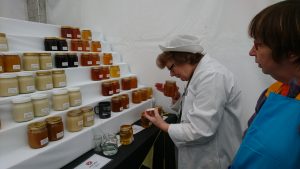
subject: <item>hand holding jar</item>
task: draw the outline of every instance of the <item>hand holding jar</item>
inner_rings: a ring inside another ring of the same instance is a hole
[[[154,114],[153,111],[145,111],[145,112],[144,116],[149,120],[157,127],[166,132],[168,131],[169,125],[170,124],[166,123],[160,115],[157,108],[154,108]]]
[[[158,91],[162,92],[165,96],[170,97],[172,98],[172,102],[173,104],[176,103],[176,102],[180,97],[179,87],[177,86],[175,81],[172,81],[168,80],[164,83],[166,84],[160,83],[156,83],[155,86]]]

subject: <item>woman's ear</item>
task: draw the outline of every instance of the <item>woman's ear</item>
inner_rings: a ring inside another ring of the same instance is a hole
[[[300,56],[298,56],[290,52],[288,55],[288,60],[293,63],[298,61],[300,58]]]

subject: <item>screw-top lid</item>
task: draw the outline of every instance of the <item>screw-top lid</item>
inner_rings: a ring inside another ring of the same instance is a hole
[[[28,130],[40,130],[46,128],[46,122],[42,121],[38,122],[30,123],[28,126]]]
[[[33,76],[33,73],[29,72],[20,72],[16,74],[18,75],[16,76],[23,76],[21,77],[29,76]]]
[[[4,79],[7,78],[16,78],[16,74],[12,73],[2,73],[1,75],[0,73],[0,78]]]
[[[72,87],[74,88],[69,88],[68,91],[71,92],[76,92],[80,91],[80,88],[78,87]]]
[[[26,103],[31,101],[31,98],[29,97],[19,97],[14,99],[13,98],[12,103],[17,104],[22,103]]]
[[[69,92],[65,89],[58,89],[60,90],[55,90],[51,93],[54,95],[59,95],[66,94]]]
[[[34,94],[36,95],[32,95],[31,98],[33,100],[38,100],[48,98],[48,95],[46,94]]]

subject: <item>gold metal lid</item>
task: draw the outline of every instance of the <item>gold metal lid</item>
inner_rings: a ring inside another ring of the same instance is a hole
[[[67,116],[72,117],[81,116],[82,114],[81,110],[77,109],[70,111],[67,113]]]
[[[64,74],[65,72],[65,70],[61,69],[57,70],[52,70],[52,74]]]
[[[6,34],[4,33],[0,33],[0,37],[6,37]]]
[[[46,122],[42,121],[38,122],[30,123],[28,126],[28,130],[34,131],[38,130],[42,130],[42,129],[46,128]]]
[[[50,39],[52,40],[55,39],[59,39],[56,37],[45,37],[45,39],[49,40],[47,39],[51,40]]]
[[[69,54],[67,53],[55,53],[56,57],[58,54],[59,56],[64,55],[64,56]]]
[[[73,28],[70,26],[61,26],[61,28]]]
[[[50,75],[51,75],[51,71],[37,71],[36,74],[37,76]]]
[[[83,112],[89,112],[93,111],[93,107],[89,106],[85,106],[87,107],[82,107],[80,110]]]
[[[33,53],[23,53],[23,56],[39,56],[39,53],[35,53],[31,52]]]
[[[46,120],[46,123],[51,124],[56,124],[62,122],[62,120],[61,116],[55,116],[47,118],[46,118],[45,122]]]
[[[51,53],[39,53],[39,56],[51,56]]]

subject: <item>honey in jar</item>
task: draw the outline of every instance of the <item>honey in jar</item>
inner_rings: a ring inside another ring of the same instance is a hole
[[[101,66],[101,70],[100,71],[102,75],[103,73],[103,79],[109,79],[110,78],[110,74],[109,67],[107,66]]]
[[[52,98],[53,110],[57,111],[61,111],[66,110],[68,109],[70,105],[68,91],[65,89],[62,89],[58,90],[54,90],[52,93]]]
[[[82,98],[81,94],[80,89],[79,87],[72,87],[74,88],[70,88],[68,89],[69,97],[70,106],[72,107],[79,106],[82,104]]]
[[[145,114],[144,116],[145,112],[142,112],[141,117],[141,121],[140,119],[141,125],[142,127],[146,128],[150,127],[151,123],[145,116]]]
[[[78,61],[78,57],[76,53],[69,53],[68,56],[68,67],[78,67],[79,66]]]
[[[3,55],[0,54],[0,73],[3,73],[4,71],[4,66]]]
[[[91,70],[91,79],[94,81],[98,81],[103,79],[103,75],[100,76],[100,67],[92,67]]]
[[[53,68],[52,57],[50,53],[39,53],[39,57],[40,69],[43,70],[48,70]]]
[[[48,95],[46,94],[36,94],[32,96],[31,97],[33,106],[34,114],[35,117],[40,117],[48,115],[50,112],[50,103],[48,97]]]
[[[111,82],[103,82],[101,85],[101,89],[103,97],[104,96],[109,96],[113,95],[113,91]]]
[[[141,99],[142,101],[146,101],[148,98],[148,92],[146,88],[142,88],[144,89],[140,89],[141,95]]]
[[[147,98],[150,99],[153,97],[153,92],[152,87],[148,87],[146,88],[147,92]]]
[[[141,103],[142,99],[141,96],[142,98],[141,93],[139,90],[136,90],[132,92],[132,103],[139,104],[137,103]]]
[[[85,29],[81,31],[82,39],[85,40],[92,40],[92,34],[91,30]]]
[[[50,141],[54,141],[62,139],[64,135],[64,128],[62,120],[63,119],[59,116],[52,116],[54,117],[50,117],[45,120],[46,122],[48,133],[49,142]]]
[[[113,94],[117,94],[120,93],[120,85],[118,80],[114,80],[116,81],[111,81],[112,88],[113,92]]]
[[[33,73],[29,72],[19,72],[17,75],[18,81],[19,93],[24,94],[35,92],[35,81],[33,75]]]
[[[57,51],[58,49],[57,45],[58,39],[59,38],[53,37],[47,37],[44,39],[44,43],[45,51]]]
[[[85,106],[87,107],[83,107],[79,110],[81,110],[83,114],[83,123],[84,127],[89,127],[93,125],[94,125],[94,117],[95,111],[94,113],[93,107],[89,106]]]
[[[84,66],[92,66],[93,64],[92,57],[90,53],[82,53],[80,58],[81,62],[81,65]]]
[[[73,132],[79,131],[82,130],[83,126],[83,115],[81,111],[77,109],[78,110],[73,110],[68,112],[67,115],[67,120],[66,118],[67,126],[68,127],[66,127],[68,131]]]
[[[48,133],[46,125],[46,122],[42,122],[43,121],[39,122],[35,122],[28,125],[27,130],[28,139],[28,143],[30,147],[35,149],[45,147],[47,145],[49,141],[48,137]]]
[[[137,81],[137,77],[135,76],[131,76],[130,79],[130,86],[133,90],[133,88],[137,88],[137,83],[138,85]]]
[[[175,81],[167,80],[164,85],[164,95],[168,97],[174,97],[175,95],[175,93],[177,90],[176,82]]]
[[[123,125],[121,126],[120,127],[120,143],[123,145],[128,145],[132,143],[133,141],[133,130],[131,125]]]
[[[75,39],[80,39],[81,37],[81,35],[79,27],[74,27],[72,30],[72,38]]]
[[[66,39],[62,38],[58,38],[57,43],[58,52],[59,51],[68,51],[68,45]]]
[[[1,74],[0,75],[0,96],[11,96],[18,95],[19,93],[18,82],[16,74],[7,73],[3,73]]]
[[[92,41],[91,44],[91,51],[94,52],[101,52],[101,45],[100,41]]]
[[[82,46],[83,48],[82,40],[76,39],[72,39],[71,42],[71,51],[82,51],[83,50]]]
[[[91,56],[92,61],[92,65],[96,66],[94,65],[100,65],[100,57],[98,53],[92,53]]]
[[[12,100],[12,111],[13,119],[17,122],[23,122],[28,121],[33,119],[34,115],[33,110],[33,106],[30,97],[20,97]]]
[[[70,26],[62,26],[61,29],[61,37],[66,38],[67,38],[71,39],[72,37],[72,27]]]
[[[39,53],[24,53],[22,58],[23,60],[22,65],[23,63],[23,69],[26,71],[33,71],[38,70],[40,69],[39,58]]]
[[[4,57],[4,72],[19,72],[21,69],[21,62],[20,58],[18,54],[14,54],[10,53],[12,54],[5,54]]]
[[[116,97],[112,97],[111,100],[111,102],[112,112],[121,112],[123,110],[121,98],[117,96]]]
[[[120,96],[123,109],[128,109],[129,107],[129,98],[128,94],[124,94]]]
[[[89,52],[90,50],[90,44],[88,40],[82,40],[82,51],[86,51]]]
[[[5,33],[0,33],[0,51],[8,51],[8,45],[6,35]]]
[[[131,78],[129,77],[125,77],[127,78],[122,78],[121,81],[122,90],[130,90],[131,88]]]
[[[35,80],[36,85],[35,85],[37,90],[44,91],[44,90],[48,90],[53,88],[52,78],[52,74],[51,71],[38,71],[37,73],[36,71],[36,76]]]
[[[55,67],[58,68],[67,68],[68,66],[68,54],[66,53],[56,53],[54,58],[55,62]]]
[[[65,87],[67,84],[66,79],[66,75],[64,70],[62,69],[58,70],[53,70],[52,73],[53,86],[54,88],[58,88]]]
[[[120,67],[117,65],[113,65],[115,66],[110,66],[110,77],[115,78],[121,77],[120,76]]]
[[[112,53],[103,53],[103,64],[106,65],[112,65],[113,61]]]

